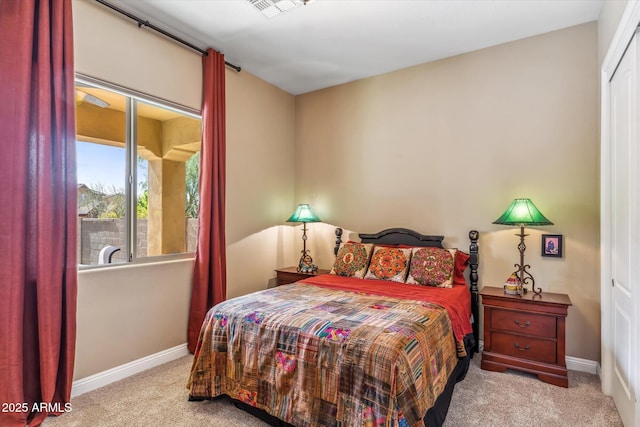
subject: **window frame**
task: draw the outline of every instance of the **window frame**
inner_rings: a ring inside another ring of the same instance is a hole
[[[136,265],[171,261],[194,258],[196,252],[185,252],[141,257],[137,257],[137,212],[136,208],[137,198],[137,102],[141,101],[159,108],[166,109],[202,121],[201,111],[170,101],[111,83],[80,73],[75,73],[74,86],[78,83],[91,85],[101,89],[108,90],[126,97],[125,126],[125,156],[126,160],[125,169],[125,192],[126,238],[125,247],[127,260],[122,262],[106,264],[77,264],[79,270],[88,270],[121,267]]]

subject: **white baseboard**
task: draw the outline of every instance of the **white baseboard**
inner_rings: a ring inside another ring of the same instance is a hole
[[[182,357],[190,354],[185,343],[133,361],[99,373],[74,381],[72,385],[71,397],[75,397],[138,373]]]
[[[570,356],[566,356],[565,358],[567,369],[577,371],[584,372],[596,375],[599,375],[599,366],[598,362],[591,360],[574,357]]]
[[[567,369],[576,371],[599,375],[600,369],[598,362],[591,360],[574,357],[570,356],[566,356],[565,361]],[[484,347],[484,341],[479,339],[480,353]]]

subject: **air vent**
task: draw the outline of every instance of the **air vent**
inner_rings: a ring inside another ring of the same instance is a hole
[[[250,3],[263,14],[269,18],[271,18],[294,8],[306,4],[310,2],[307,0],[246,0]]]

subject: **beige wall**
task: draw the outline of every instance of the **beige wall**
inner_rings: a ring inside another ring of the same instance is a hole
[[[283,224],[294,208],[294,154],[295,98],[245,72],[238,73],[228,69],[226,73],[227,101],[227,268],[229,297],[266,288],[275,268],[294,263],[291,245],[293,229]],[[186,330],[193,260],[189,259],[174,262],[145,264],[79,272],[77,350],[75,379],[83,378],[186,342]],[[76,71],[81,73],[199,110],[201,99],[201,55],[138,27],[134,22],[114,14],[93,1],[73,0]]]
[[[293,96],[243,71],[239,74],[227,72],[227,225],[226,229],[227,249],[227,297],[233,297],[266,288],[270,279],[275,276],[273,269],[293,264],[294,260],[291,244],[293,229],[283,224],[294,209],[295,164],[294,147],[295,101]]]
[[[76,71],[100,79],[199,110],[201,106],[201,57],[199,53],[184,48],[169,39],[164,38],[145,28],[139,29],[134,21],[120,16],[92,0],[73,0],[75,65]]]
[[[267,287],[274,268],[295,264],[301,244],[299,228],[282,225],[298,202],[310,202],[325,223],[310,224],[309,241],[317,265],[330,267],[334,224],[352,230],[368,232],[391,226],[407,226],[426,233],[444,233],[450,246],[467,247],[467,230],[477,228],[481,233],[481,284],[501,285],[517,260],[515,230],[490,224],[515,196],[531,197],[556,226],[529,230],[527,261],[544,290],[569,293],[574,303],[568,319],[568,355],[599,360],[597,145],[597,34],[592,23],[296,97],[290,95],[245,72],[227,71],[227,250],[228,298]],[[76,380],[185,342],[192,259],[161,264],[147,264],[81,272],[79,276]],[[76,71],[199,110],[202,75],[200,55],[152,33],[90,1],[74,0]],[[560,260],[539,257],[540,232],[565,234],[565,257]]]
[[[529,197],[555,225],[528,229],[526,260],[538,284],[546,291],[568,293],[573,302],[567,322],[567,355],[599,361],[600,343],[599,284],[599,226],[597,26],[594,22],[298,96],[296,100],[296,202],[310,202],[324,222],[363,232],[374,232],[386,227],[405,226],[425,233],[444,234],[448,246],[468,248],[467,230],[480,230],[480,286],[502,286],[518,261],[516,229],[492,224],[515,197]],[[564,234],[565,256],[561,259],[540,257],[541,233]],[[330,245],[324,239],[312,242],[322,267],[330,267]],[[321,226],[318,234],[328,234]]]
[[[194,261],[188,259],[168,262],[147,264],[143,266],[127,266],[79,271],[78,280],[76,360],[74,379],[80,379],[124,364],[176,346],[186,342],[186,321],[190,300],[190,279]]]

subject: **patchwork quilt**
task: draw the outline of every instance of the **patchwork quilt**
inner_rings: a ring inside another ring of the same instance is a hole
[[[187,387],[191,396],[209,398],[225,394],[269,413],[296,426],[423,426],[423,418],[443,389],[458,360],[453,330],[448,312],[439,305],[429,302],[331,288],[298,282],[232,299],[216,305],[208,313],[201,330]]]

